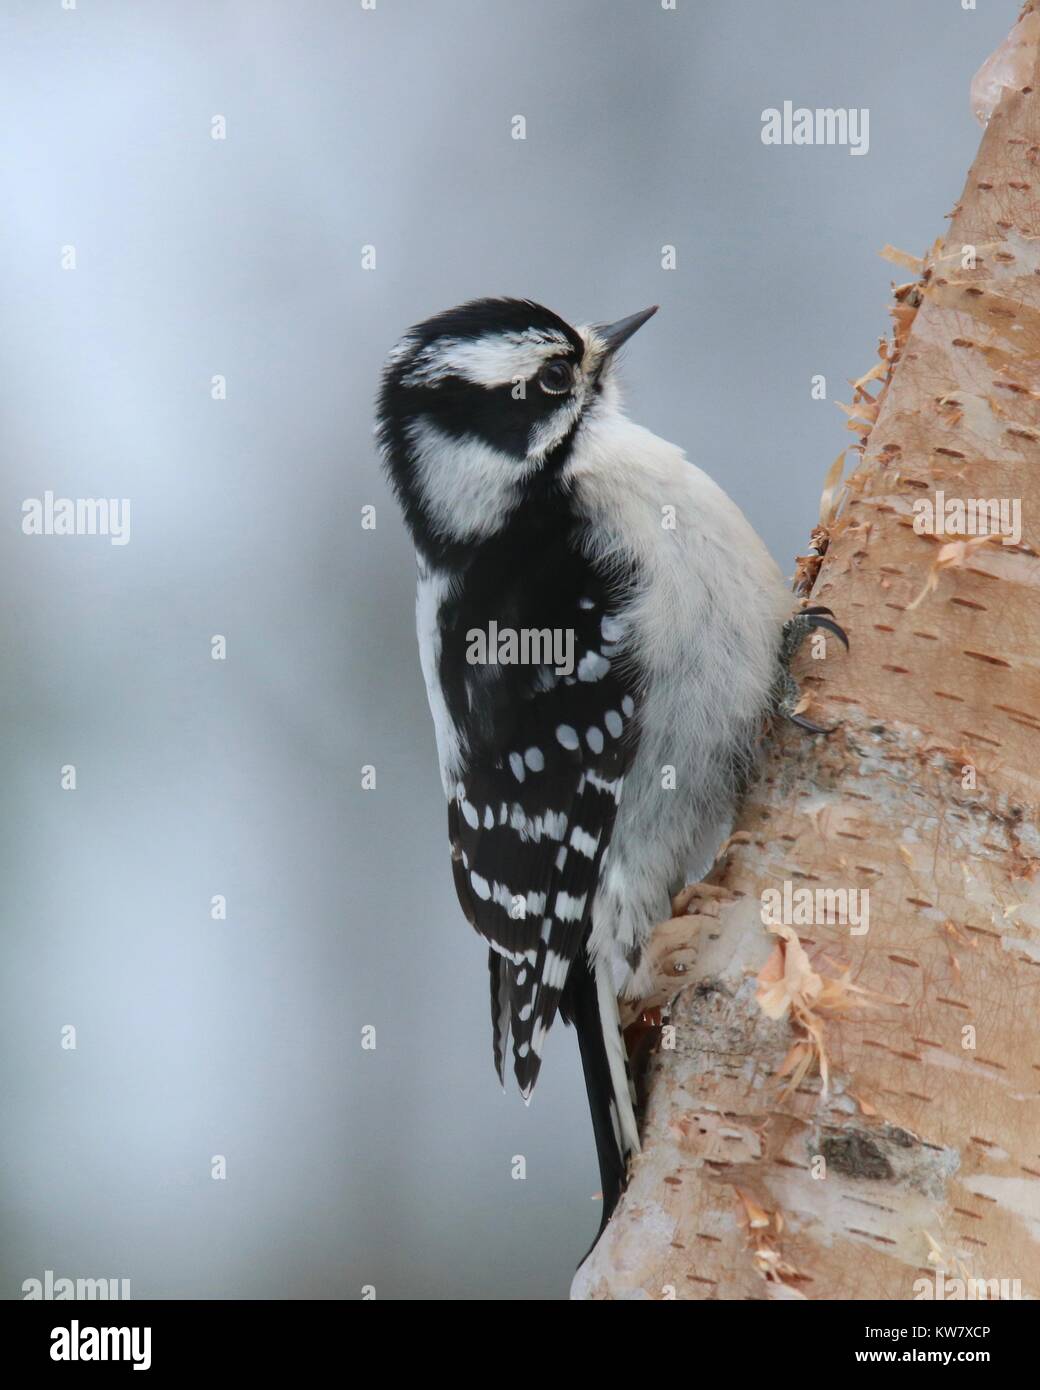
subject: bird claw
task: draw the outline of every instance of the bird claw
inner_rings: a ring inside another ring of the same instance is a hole
[[[825,726],[816,723],[799,714],[790,713],[783,711],[791,723],[811,733],[828,735],[836,730],[837,725]]]
[[[847,650],[851,649],[846,631],[836,622],[833,611],[826,607],[819,605],[804,609],[797,617],[812,619],[807,626],[808,631],[814,628],[823,628],[829,631],[839,638]]]
[[[805,638],[816,629],[823,629],[832,633],[849,649],[849,639],[843,628],[836,622],[832,610],[822,605],[815,605],[798,611],[784,626],[779,657],[781,669],[778,679],[775,704],[777,712],[782,714],[792,723],[809,733],[830,735],[838,725],[823,726],[807,718],[797,710],[801,695],[797,685],[790,673],[790,664]]]
[[[832,610],[822,605],[815,605],[801,610],[790,618],[784,626],[781,650],[781,660],[788,664],[807,636],[815,629],[822,628],[832,633],[849,649],[849,640],[845,631],[836,621]]]

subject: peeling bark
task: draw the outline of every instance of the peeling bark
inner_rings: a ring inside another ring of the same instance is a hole
[[[948,235],[916,282],[897,291],[895,343],[852,404],[866,438],[811,591],[850,632],[851,654],[829,640],[825,661],[802,652],[795,674],[812,697],[811,718],[841,726],[828,740],[780,729],[729,843],[685,914],[655,933],[656,984],[640,1008],[661,1007],[667,1027],[649,1065],[643,1148],[621,1207],[574,1281],[575,1298],[915,1298],[940,1269],[950,1278],[1020,1280],[1021,1297],[1040,1297],[1040,559],[1040,79],[1034,47],[1029,82],[1004,93],[988,125]],[[1022,538],[1015,546],[915,533],[913,503],[940,488],[950,497],[1021,499]],[[794,924],[786,940],[763,925],[762,891],[783,886],[869,889],[869,931],[858,936],[839,923]],[[772,1018],[761,1005],[771,984],[782,1000],[790,978],[791,1005]]]

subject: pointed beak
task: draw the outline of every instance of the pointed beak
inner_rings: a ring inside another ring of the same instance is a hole
[[[608,354],[614,352],[622,345],[645,323],[657,312],[659,306],[655,305],[610,324],[593,326],[597,336],[606,346]]]

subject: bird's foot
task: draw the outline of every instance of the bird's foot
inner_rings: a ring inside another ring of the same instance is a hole
[[[670,898],[671,914],[672,919],[680,918],[695,913],[696,909],[692,906],[697,899],[706,902],[722,902],[732,900],[732,895],[729,890],[717,884],[697,881],[685,886]]]
[[[783,628],[779,656],[780,669],[775,686],[774,702],[776,711],[807,732],[829,734],[836,726],[823,726],[807,718],[802,711],[807,703],[790,671],[790,664],[804,641],[814,630],[823,629],[838,637],[848,650],[849,644],[847,635],[834,618],[832,609],[817,605],[803,609],[787,621]]]

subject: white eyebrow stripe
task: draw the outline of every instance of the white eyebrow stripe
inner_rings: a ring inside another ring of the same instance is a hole
[[[576,330],[583,342],[584,348],[581,364],[582,371],[587,375],[593,373],[598,367],[606,352],[606,345],[596,332],[594,326],[590,325],[579,326]]]
[[[517,377],[525,379],[534,374],[547,358],[572,347],[566,336],[557,330],[530,329],[519,332],[491,333],[476,339],[438,338],[418,351],[407,371],[402,375],[402,383],[408,387],[433,385],[449,376],[459,376],[474,384],[489,388],[509,384]]]

